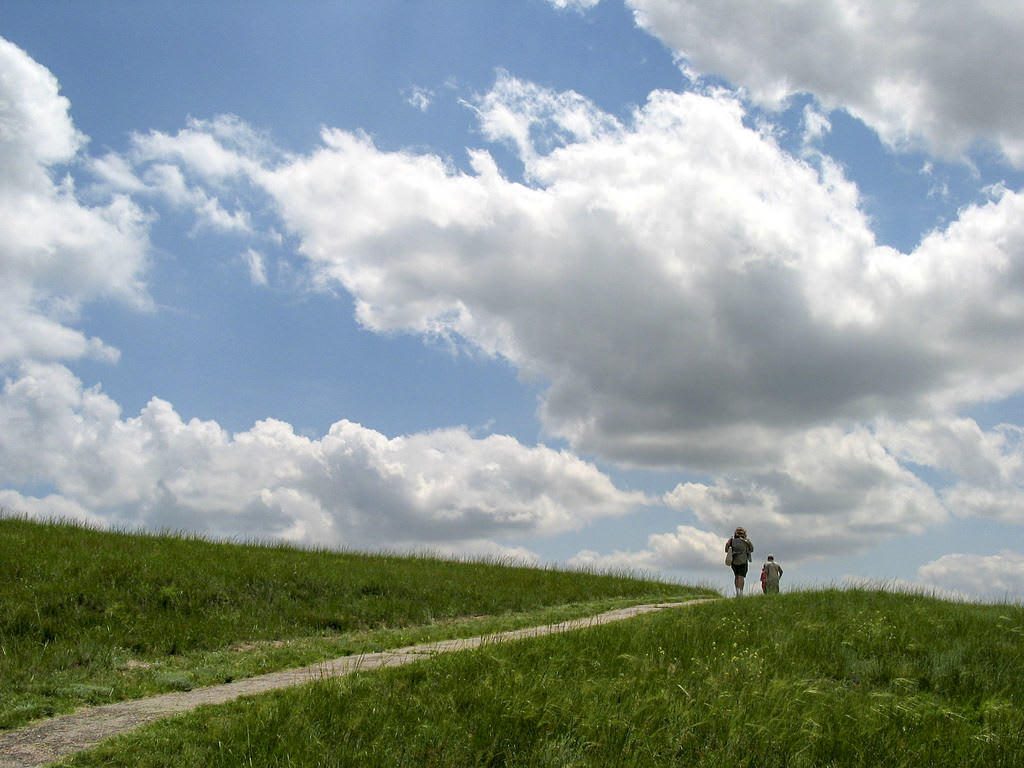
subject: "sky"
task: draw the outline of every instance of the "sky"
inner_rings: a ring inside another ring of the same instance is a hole
[[[414,552],[639,573],[731,590],[723,544],[742,525],[755,545],[755,568],[770,551],[784,567],[783,588],[879,584],[982,600],[1024,599],[1024,0],[385,0],[305,3],[5,0],[0,8],[0,505],[8,514],[80,520],[92,525],[360,550]]]

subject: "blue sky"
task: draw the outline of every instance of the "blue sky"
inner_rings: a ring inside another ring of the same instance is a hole
[[[1024,599],[1024,399],[1024,96],[1013,85],[1024,70],[1024,10],[1018,3],[772,2],[665,0],[282,3],[5,3],[0,28],[0,319],[0,506],[25,515],[362,549],[427,550],[650,572],[727,588],[722,546],[736,524],[748,528],[760,557],[773,550],[794,586],[879,580],[990,599]]]

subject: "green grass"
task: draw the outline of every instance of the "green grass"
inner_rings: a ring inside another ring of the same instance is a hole
[[[0,517],[0,730],[84,706],[228,681],[356,652],[375,651],[435,639],[466,636],[580,616],[618,605],[711,593],[705,590],[616,575],[515,567],[483,561],[455,562],[434,558],[312,551],[280,546],[216,543],[179,535],[129,535],[58,523],[42,524],[10,517]]]
[[[443,656],[404,667],[329,680],[201,710],[142,729],[63,763],[70,766],[510,766],[738,766],[802,768],[838,766],[1020,766],[1024,749],[1024,608],[946,602],[918,595],[861,590],[809,592],[708,603],[572,633]]]

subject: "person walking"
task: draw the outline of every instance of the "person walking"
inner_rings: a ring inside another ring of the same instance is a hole
[[[768,554],[767,560],[762,569],[762,585],[764,593],[779,593],[779,583],[783,573],[783,568],[774,559],[774,554]]]
[[[736,591],[736,597],[742,596],[744,587],[744,581],[747,574],[750,557],[754,550],[752,542],[747,538],[747,534],[744,528],[737,527],[732,537],[726,542],[725,550],[728,554],[727,562],[732,568],[734,575],[734,583]]]

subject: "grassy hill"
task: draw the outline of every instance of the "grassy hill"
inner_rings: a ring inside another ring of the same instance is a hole
[[[628,766],[692,766],[703,767],[954,766],[1021,767],[1024,745],[1024,607],[947,602],[920,595],[855,589],[724,599],[576,632],[435,657],[412,665],[323,681],[190,713],[140,729],[62,763],[71,766]],[[428,639],[469,635],[589,613],[620,603],[704,595],[708,591],[614,576],[413,558],[381,557],[205,542],[181,537],[134,536],[0,519],[4,556],[0,569],[2,709],[10,724],[54,710],[306,663],[349,651],[376,650]]]
[[[780,768],[974,766],[1020,768],[1024,751],[1024,675],[1021,670],[1024,612],[1020,607],[956,604],[913,595],[860,591],[830,591],[716,601],[574,633],[443,656],[405,667],[320,682],[193,713],[143,729],[69,761],[72,766],[403,766],[636,766],[668,766]]]
[[[467,636],[587,615],[618,605],[708,594],[709,590],[613,575],[506,566],[490,562],[455,562],[439,559],[306,550],[282,546],[216,543],[179,535],[137,535],[0,517],[0,730],[82,706],[213,684],[358,652],[378,651],[422,641]]]

